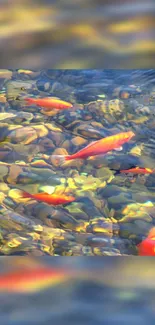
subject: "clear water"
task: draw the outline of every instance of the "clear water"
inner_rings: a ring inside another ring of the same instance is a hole
[[[155,124],[154,119],[155,95],[155,70],[46,70],[34,72],[29,71],[11,70],[1,72],[0,81],[1,92],[0,97],[0,222],[0,255],[25,255],[40,256],[44,255],[73,256],[138,255],[137,245],[147,236],[150,229],[154,226],[155,204],[154,188],[155,184],[155,174],[134,175],[130,174],[115,174],[121,170],[127,170],[133,166],[154,169]],[[57,154],[72,154],[83,148],[91,142],[112,135],[130,130],[135,133],[135,137],[123,146],[122,151],[111,151],[107,155],[84,160],[75,160],[60,166],[51,156]],[[76,198],[75,202],[66,205],[54,207],[35,200],[22,200],[19,194],[21,190],[32,194],[42,192],[55,193],[61,197],[64,193],[68,195],[72,194]],[[73,104],[73,109],[47,112],[43,109],[34,105],[26,106],[23,100],[24,96],[43,97],[54,96]]]

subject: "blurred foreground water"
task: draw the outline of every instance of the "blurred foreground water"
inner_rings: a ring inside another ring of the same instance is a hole
[[[9,0],[7,1],[0,1],[0,56],[1,68],[11,67],[14,68],[25,68],[40,69],[57,68],[61,69],[66,68],[70,69],[75,68],[79,69],[88,68],[150,68],[154,67],[155,42],[154,37],[154,28],[155,24],[154,13],[154,0],[143,1],[145,0],[128,1],[100,0],[78,0],[74,1],[66,0],[49,1],[29,0]]]
[[[93,259],[89,257],[81,258],[74,257],[70,258],[47,258],[45,257],[34,259],[23,257],[7,257],[0,259],[0,318],[1,324],[13,325],[50,324],[54,322],[60,324],[111,324],[153,324],[155,311],[154,306],[155,293],[154,292],[154,261],[150,258],[144,258],[138,259],[134,257],[126,258],[128,257],[117,258],[103,257]],[[46,288],[39,289],[40,282],[37,278],[37,272],[44,267],[52,271],[65,273],[64,279],[56,283],[55,281]],[[4,276],[7,283],[11,283],[10,278],[18,272],[18,277],[14,278],[14,283],[18,288],[21,274],[27,271],[27,278],[23,287],[34,288],[34,283],[38,283],[38,290],[33,289],[31,292],[25,292],[11,293],[12,286],[6,290],[4,284]],[[33,280],[30,286],[28,274],[36,269],[36,276],[33,275]]]
[[[155,70],[52,70],[33,71],[24,69],[16,70],[0,70],[0,227],[0,255],[27,255],[40,256],[44,255],[73,256],[138,255],[137,246],[145,239],[155,223],[155,174],[145,173],[141,175],[123,174],[117,176],[116,171],[130,169],[133,165],[154,170],[155,164],[155,122],[154,118],[155,96]],[[69,161],[60,166],[54,156],[74,153],[83,148],[89,143],[111,135],[132,130],[136,136],[123,146],[122,151],[113,151],[105,156],[97,156],[90,159]],[[34,105],[26,106],[23,100],[24,96],[44,97],[53,96],[72,103],[74,108],[59,111],[54,109],[47,111]],[[71,195],[76,198],[75,202],[62,206],[50,206],[45,203],[21,198],[21,194],[23,190],[32,194],[42,192],[60,195]]]

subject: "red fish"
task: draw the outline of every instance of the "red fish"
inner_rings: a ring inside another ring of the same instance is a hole
[[[155,227],[153,227],[150,231],[146,239],[141,242],[141,243],[137,245],[138,251],[138,255],[141,256],[155,256]]]
[[[48,97],[46,98],[24,98],[24,102],[25,101],[27,105],[36,105],[40,107],[47,109],[45,110],[58,109],[60,110],[72,108],[74,106],[71,103],[61,100],[57,98]]]
[[[35,199],[35,200],[44,202],[50,205],[54,205],[55,206],[64,204],[73,202],[75,199],[74,197],[65,195],[60,195],[52,194],[42,193],[32,194],[25,192],[23,192],[21,196],[24,198],[28,198]]]
[[[0,276],[0,292],[25,293],[29,293],[39,291],[49,287],[50,286],[56,285],[70,278],[69,272],[67,272],[67,270],[58,269],[49,267],[36,267],[32,269],[25,269],[17,270],[10,272],[1,273]]]
[[[130,97],[130,93],[124,91],[120,93],[120,97],[123,99],[128,99]]]
[[[127,175],[127,173],[140,174],[151,174],[155,171],[153,170],[148,168],[134,167],[136,168],[132,168],[127,170],[123,170],[119,171],[122,173],[126,173]]]
[[[65,161],[77,159],[86,159],[91,156],[93,156],[105,154],[110,151],[113,150],[120,150],[122,149],[122,145],[130,140],[135,134],[131,131],[127,132],[121,133],[104,138],[91,143],[76,153],[71,155],[61,156],[60,155],[52,156],[63,162]]]
[[[122,173],[129,174],[131,173],[136,175],[141,174],[150,174],[154,173],[154,170],[147,168],[137,167],[133,167],[131,168],[126,170],[122,170],[115,172],[118,174]]]

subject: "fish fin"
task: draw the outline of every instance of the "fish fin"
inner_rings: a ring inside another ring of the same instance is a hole
[[[122,151],[123,149],[123,147],[121,145],[120,147],[113,149],[116,151]]]
[[[57,161],[60,166],[65,163],[65,161],[71,160],[70,159],[70,155],[52,155],[51,158],[56,159],[54,160],[58,160]]]
[[[102,158],[108,155],[110,153],[104,153],[106,154],[101,154],[94,156],[90,156],[86,159],[89,161],[90,160],[95,160],[97,158]]]
[[[150,231],[147,237],[148,238],[154,238],[155,236],[155,227],[153,227]]]

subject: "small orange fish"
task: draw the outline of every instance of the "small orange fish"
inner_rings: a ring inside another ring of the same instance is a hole
[[[146,239],[141,242],[141,243],[137,245],[138,251],[138,255],[141,256],[155,256],[155,227],[153,227],[150,231]]]
[[[131,95],[127,92],[121,92],[120,97],[123,99],[128,99],[130,96]]]
[[[93,156],[105,154],[110,151],[113,150],[122,150],[122,145],[130,140],[135,134],[131,131],[127,132],[121,133],[104,138],[100,140],[95,141],[91,143],[76,153],[71,155],[61,156],[62,155],[57,155],[53,156],[62,162],[70,160],[79,159],[86,159],[91,156]]]
[[[120,173],[124,173],[126,174],[130,173],[137,174],[150,174],[154,173],[154,170],[148,168],[134,167],[136,168],[131,168],[127,170],[120,170]]]
[[[48,97],[46,98],[24,98],[24,102],[25,101],[27,105],[36,105],[40,107],[47,109],[45,110],[57,109],[61,110],[65,109],[69,109],[73,107],[73,105],[71,103],[61,100],[57,98]]]
[[[68,270],[63,270],[58,268],[44,267],[37,268],[39,267],[31,269],[24,269],[12,271],[5,273],[1,273],[0,276],[0,292],[25,293],[29,293],[39,291],[49,287],[49,286],[53,286],[63,282],[70,278],[69,272],[66,271]]]
[[[28,198],[35,199],[35,200],[44,202],[50,205],[54,205],[55,206],[70,203],[76,200],[75,199],[75,198],[71,196],[64,195],[60,195],[44,193],[32,194],[25,192],[23,192],[21,196],[24,198]]]

